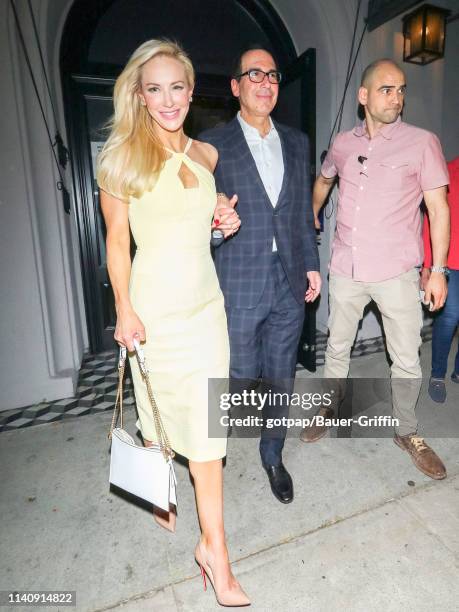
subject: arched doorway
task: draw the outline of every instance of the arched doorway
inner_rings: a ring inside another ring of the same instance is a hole
[[[315,54],[310,49],[298,59],[291,38],[281,19],[267,0],[189,0],[185,3],[165,3],[161,0],[76,0],[69,11],[62,36],[60,56],[66,119],[73,160],[76,211],[78,224],[90,350],[96,352],[113,347],[113,331],[115,320],[113,297],[106,269],[103,224],[98,203],[98,189],[94,179],[94,165],[96,156],[106,137],[102,129],[112,112],[112,90],[114,81],[133,50],[144,41],[151,38],[165,37],[179,41],[190,54],[198,74],[192,109],[187,120],[187,131],[192,136],[220,121],[228,121],[238,109],[228,86],[233,61],[242,48],[254,43],[271,48],[286,76],[283,94],[276,110],[279,119],[307,131],[315,147]],[[308,352],[313,351],[315,343],[309,338],[306,343]],[[315,328],[315,319],[310,321],[311,331]]]

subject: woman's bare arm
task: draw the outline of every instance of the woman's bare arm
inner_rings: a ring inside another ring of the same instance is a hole
[[[127,347],[130,351],[134,350],[133,341],[135,335],[141,341],[145,341],[145,331],[143,325],[133,309],[129,297],[129,282],[131,270],[130,249],[130,238],[128,214],[128,205],[124,202],[102,190],[100,192],[101,206],[106,226],[107,234],[106,238],[107,266],[112,288],[114,292],[117,320],[114,337],[118,343]]]

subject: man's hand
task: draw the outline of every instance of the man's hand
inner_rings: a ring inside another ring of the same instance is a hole
[[[319,271],[308,271],[307,274],[307,278],[309,282],[309,285],[305,295],[305,302],[313,302],[319,296],[321,288],[321,277]]]
[[[436,311],[443,307],[447,296],[447,285],[446,276],[440,272],[431,272],[430,277],[424,287],[425,293],[425,303],[427,304],[432,303],[431,311]]]
[[[234,208],[235,208],[239,196],[235,195],[230,199],[223,194],[218,194],[216,207],[214,212],[214,216],[212,225],[212,229],[218,229],[222,231],[225,239],[237,232],[241,224],[240,218]]]
[[[429,282],[431,271],[430,273],[430,268],[424,267],[423,266],[421,273],[420,279],[420,283],[421,289],[425,291],[427,283]]]
[[[312,201],[313,207],[314,221],[315,229],[320,231],[320,223],[318,217],[320,211],[326,200],[335,181],[336,177],[328,178],[325,177],[320,173],[314,184]]]

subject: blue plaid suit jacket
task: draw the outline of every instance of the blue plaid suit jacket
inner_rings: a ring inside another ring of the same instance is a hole
[[[242,308],[255,308],[260,301],[272,263],[272,242],[275,235],[278,252],[295,299],[302,305],[307,286],[306,271],[319,270],[319,260],[313,218],[309,172],[309,142],[307,136],[300,131],[275,122],[281,141],[284,165],[284,178],[277,205],[273,207],[266,192],[237,118],[223,126],[206,131],[198,138],[215,146],[219,154],[215,175],[217,191],[226,193],[230,197],[234,194],[238,195],[237,211],[241,219],[241,226],[237,234],[215,246],[215,265],[227,307]]]

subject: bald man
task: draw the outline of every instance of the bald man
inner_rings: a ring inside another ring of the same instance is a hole
[[[436,454],[417,433],[418,424],[415,413],[422,377],[419,355],[421,340],[422,315],[419,293],[419,268],[422,262],[421,218],[420,205],[423,198],[427,207],[432,231],[433,264],[430,277],[425,289],[425,300],[434,312],[442,307],[446,299],[447,285],[445,276],[449,239],[449,212],[446,197],[446,187],[449,181],[447,169],[439,141],[434,134],[403,122],[400,117],[405,100],[406,82],[404,73],[396,63],[386,58],[370,64],[363,73],[357,101],[364,107],[365,121],[351,130],[337,135],[324,161],[313,190],[313,207],[315,220],[335,180],[339,177],[339,199],[329,278],[329,336],[325,359],[325,378],[346,379],[349,371],[350,353],[365,306],[373,299],[381,314],[391,364],[393,415],[396,420],[394,442],[410,455],[416,468],[433,479],[446,478],[445,466]],[[326,424],[307,428],[301,434],[302,441],[313,442],[324,436],[327,430]],[[326,419],[334,414],[331,408],[319,412]],[[342,394],[344,384],[337,385]]]

